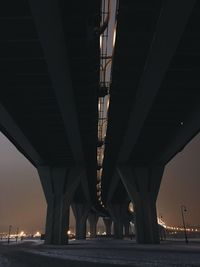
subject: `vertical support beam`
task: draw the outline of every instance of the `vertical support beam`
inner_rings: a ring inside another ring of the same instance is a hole
[[[88,219],[90,226],[90,236],[91,238],[95,238],[96,237],[97,227],[98,215],[95,213],[90,213],[88,217]]]
[[[86,174],[86,171],[85,173],[82,177],[81,179],[81,183],[83,190],[83,192],[88,203],[91,203],[91,201],[89,189],[88,182]]]
[[[108,203],[112,202],[112,198],[118,185],[120,181],[120,178],[117,172],[115,171],[113,176],[112,177],[111,185],[110,185],[107,198],[106,201]]]
[[[124,222],[124,231],[125,229],[124,233],[125,237],[129,237],[130,233],[129,229],[130,225],[129,219],[128,221],[127,218]]]
[[[63,245],[68,243],[68,240],[67,231],[69,227],[69,208],[67,204],[66,204],[63,196],[61,195],[52,195],[49,199],[47,205],[46,227],[45,234],[45,244],[50,244]]]
[[[109,210],[109,212],[113,220],[114,224],[114,235],[116,239],[123,239],[123,223],[125,210],[125,206],[121,204],[109,204],[108,208]]]
[[[62,245],[68,243],[68,238],[67,233],[69,226],[69,209],[70,203],[76,188],[79,183],[82,172],[82,168],[77,167],[70,170],[70,171],[63,167],[53,167],[45,166],[43,167],[38,167],[38,171],[43,189],[47,203],[46,229],[45,232],[45,244],[53,244]]]
[[[115,239],[123,239],[123,223],[121,221],[117,220],[117,222],[115,219],[114,224],[114,235]]]
[[[72,204],[72,208],[76,221],[76,239],[78,240],[87,238],[86,237],[86,222],[90,207],[91,206],[87,203],[74,203]]]
[[[106,217],[104,218],[103,219],[106,230],[106,234],[107,236],[111,236],[111,230],[112,222],[111,218]]]
[[[136,239],[138,243],[159,243],[159,232],[157,220],[156,201],[164,168],[164,166],[145,166],[135,167],[132,172],[131,167],[125,166],[121,166],[117,168],[118,172],[131,199],[135,206],[136,222]]]

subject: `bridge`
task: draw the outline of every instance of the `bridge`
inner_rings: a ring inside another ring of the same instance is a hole
[[[17,0],[9,0],[0,2],[0,73],[1,77],[0,112],[0,129],[24,156],[37,168],[47,204],[47,212],[45,238],[46,244],[67,244],[68,240],[67,231],[69,227],[69,209],[71,205],[76,219],[76,239],[85,239],[87,217],[90,222],[92,235],[95,236],[97,217],[103,216],[108,234],[113,220],[116,238],[123,238],[123,228],[129,220],[128,206],[131,200],[134,207],[135,216],[136,238],[138,243],[159,243],[159,234],[156,210],[156,201],[165,166],[200,131],[200,68],[199,64],[200,50],[200,3],[194,0],[154,1],[117,1],[116,6],[106,1]],[[116,39],[111,57],[102,53],[101,41],[111,18],[109,14],[111,8],[116,8]],[[99,140],[100,120],[99,102],[106,97],[110,98],[106,126],[106,136]],[[111,79],[108,86],[106,80],[101,78],[102,60],[111,60]],[[104,13],[102,7],[106,2],[110,6]],[[104,160],[99,166],[99,156]],[[98,155],[100,146],[102,154]]]

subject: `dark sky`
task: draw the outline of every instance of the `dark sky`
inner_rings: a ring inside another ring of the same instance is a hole
[[[175,224],[180,225],[182,221],[181,218],[180,205],[184,204],[186,206],[187,210],[186,220],[188,224],[195,225],[200,224],[200,161],[200,133],[184,148],[184,150],[175,156],[168,164],[165,169],[157,202],[158,215],[162,215],[167,224],[170,225]]]
[[[18,227],[22,230],[34,232],[38,230],[44,230],[46,211],[46,205],[45,200],[40,183],[37,171],[26,158],[18,152],[14,146],[0,132],[0,219],[0,232],[7,231],[9,224],[13,225],[13,230]],[[162,215],[168,225],[181,225],[180,205],[185,204],[188,209],[186,220],[188,224],[195,225],[200,224],[200,215],[199,211],[200,197],[200,133],[192,142],[167,165],[165,170],[157,203],[158,215]],[[71,225],[74,223],[71,219]]]

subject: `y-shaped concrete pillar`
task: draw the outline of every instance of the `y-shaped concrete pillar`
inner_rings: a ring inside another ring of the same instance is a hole
[[[74,168],[69,171],[64,167],[53,167],[46,166],[42,167],[38,167],[38,171],[43,189],[46,198],[47,204],[46,231],[45,229],[45,244],[56,244],[60,245],[68,243],[68,238],[67,233],[69,226],[69,206],[75,190],[80,180],[83,170],[81,167]]]
[[[111,230],[112,222],[111,218],[107,217],[104,217],[103,219],[106,230],[106,234],[107,236],[111,236]]]
[[[95,213],[90,213],[88,217],[88,219],[90,227],[90,236],[91,238],[95,238],[96,236],[97,223],[98,219],[98,215]]]
[[[134,204],[136,217],[136,239],[138,243],[159,243],[159,233],[157,221],[156,205],[156,201],[159,190],[160,184],[164,169],[164,166],[143,166],[131,168],[127,166],[121,166],[117,168],[118,172],[131,199]]]
[[[108,206],[109,212],[113,220],[114,224],[114,237],[117,239],[123,239],[123,225],[125,210],[125,205],[121,204],[109,204]]]
[[[78,240],[87,238],[86,237],[86,222],[90,207],[91,206],[87,203],[74,203],[71,205],[76,221],[76,239]]]
[[[124,229],[125,229],[124,233],[125,237],[129,237],[130,233],[129,231],[130,223],[128,219],[127,219],[125,220],[124,221]]]

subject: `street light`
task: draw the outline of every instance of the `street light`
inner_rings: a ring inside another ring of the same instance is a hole
[[[163,226],[161,224],[163,218],[162,215],[159,215],[159,228],[160,240],[163,241]]]
[[[184,212],[187,212],[187,210],[185,206],[183,205],[181,205],[181,211],[183,224],[185,237],[185,242],[188,243],[188,241],[186,229],[184,216]]]
[[[12,226],[13,225],[9,225],[8,238],[8,245],[10,242],[10,237]]]
[[[19,229],[17,226],[16,237],[16,243],[18,241]]]

